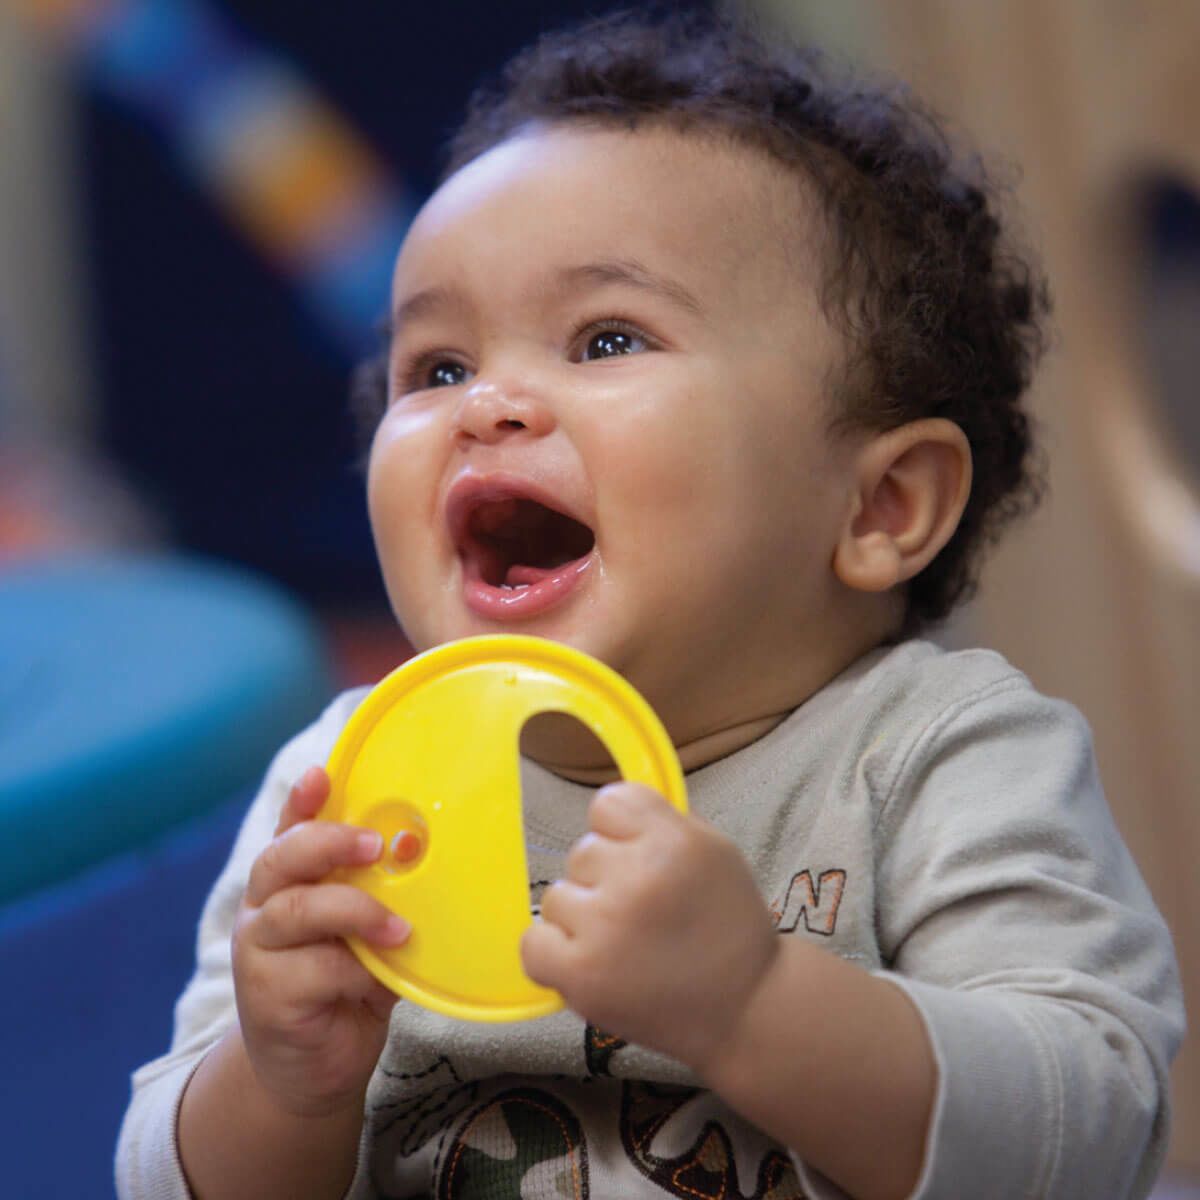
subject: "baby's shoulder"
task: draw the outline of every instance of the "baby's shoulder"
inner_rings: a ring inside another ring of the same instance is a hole
[[[866,655],[828,684],[812,708],[844,729],[867,725],[873,739],[880,726],[913,732],[934,721],[948,720],[957,712],[985,704],[995,696],[1036,701],[1039,695],[1027,676],[998,653],[987,649],[948,650],[930,641],[915,639],[880,647]]]
[[[1085,719],[1071,703],[1041,694],[1027,675],[995,651],[984,649],[948,650],[928,641],[913,640],[876,650],[831,683],[815,717],[825,730],[817,740],[828,750],[837,745],[846,773],[869,783],[878,800],[894,793],[899,782],[926,776],[930,768],[952,757],[961,762],[975,761],[978,754],[1011,758],[1030,752],[1056,759],[1090,753],[1090,732]]]
[[[898,709],[908,716],[923,712],[942,714],[984,702],[993,695],[1011,694],[1032,698],[1039,696],[1028,676],[997,651],[982,648],[948,649],[926,640],[914,639],[879,649],[871,656],[856,680],[856,696],[860,700],[871,696],[876,707],[885,710]]]

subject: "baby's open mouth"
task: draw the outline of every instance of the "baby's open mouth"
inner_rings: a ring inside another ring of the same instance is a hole
[[[533,499],[513,496],[480,499],[471,509],[463,526],[459,549],[465,560],[475,567],[483,581],[491,586],[512,589],[531,586],[565,565],[585,557],[595,546],[594,534],[588,526]]]
[[[554,496],[533,481],[507,474],[484,476],[465,474],[451,488],[445,508],[451,538],[461,565],[462,596],[467,607],[486,619],[503,622],[523,621],[542,616],[563,605],[585,585],[595,558],[596,538],[591,527],[558,506]]]

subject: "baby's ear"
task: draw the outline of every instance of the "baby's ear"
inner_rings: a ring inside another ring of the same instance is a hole
[[[949,420],[934,418],[912,422],[875,436],[866,441],[855,458],[854,495],[834,553],[833,568],[841,583],[861,591],[882,592],[907,581],[920,572],[951,538],[965,508],[971,485],[972,462],[969,444],[961,428]]]

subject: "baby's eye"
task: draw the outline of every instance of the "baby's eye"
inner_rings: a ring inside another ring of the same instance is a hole
[[[422,386],[432,388],[455,386],[464,382],[469,378],[470,372],[463,364],[448,360],[442,360],[433,364],[425,371]]]
[[[648,348],[646,339],[635,332],[610,328],[597,332],[590,337],[584,350],[583,359],[588,361],[640,352]]]

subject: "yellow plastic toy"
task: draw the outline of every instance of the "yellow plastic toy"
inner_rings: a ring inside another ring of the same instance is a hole
[[[549,1014],[562,1007],[561,996],[532,982],[520,967],[519,942],[532,920],[523,831],[518,746],[519,732],[529,717],[553,710],[577,717],[605,744],[624,778],[654,787],[682,812],[687,810],[685,783],[674,747],[654,711],[628,682],[592,656],[555,642],[530,636],[488,635],[445,644],[415,657],[387,676],[360,704],[334,747],[327,766],[333,788],[320,817],[378,830],[384,837],[383,858],[368,867],[341,870],[339,877],[360,887],[413,924],[411,939],[396,949],[377,948],[352,937],[350,947],[371,973],[399,995],[450,1016],[481,1021],[516,1021]]]

